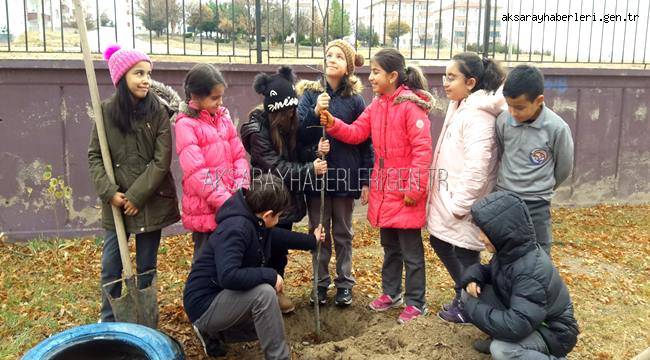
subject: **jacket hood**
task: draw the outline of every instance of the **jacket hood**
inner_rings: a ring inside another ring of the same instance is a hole
[[[471,214],[475,223],[488,237],[496,249],[496,256],[506,262],[511,262],[522,256],[536,246],[536,237],[533,224],[526,205],[523,200],[513,193],[502,191],[498,191],[488,195],[475,203],[471,209]]]
[[[325,90],[321,81],[300,80],[296,85],[296,90],[298,97],[303,96],[306,91],[312,91],[317,93],[321,93],[325,91]],[[360,78],[355,75],[349,75],[346,84],[341,84],[345,87],[343,96],[361,95],[363,91],[363,84]],[[345,89],[346,90],[349,90],[349,93],[345,93]]]
[[[179,95],[173,88],[155,80],[151,80],[150,89],[158,98],[165,107],[171,117],[172,124],[175,120],[175,116],[171,116],[179,111],[179,107],[182,101]]]
[[[434,108],[435,100],[432,94],[424,90],[415,90],[411,89],[406,86],[402,85],[397,91],[398,91],[397,95],[394,100],[394,104],[397,104],[408,101],[415,103],[419,107],[423,109],[427,114],[431,112]]]
[[[218,224],[221,223],[227,219],[233,217],[242,217],[250,221],[257,226],[263,226],[262,220],[257,217],[248,206],[245,199],[245,190],[240,189],[227,200],[224,203],[216,215],[216,220]]]
[[[498,116],[501,112],[507,109],[505,98],[502,94],[502,87],[493,93],[488,92],[484,90],[479,90],[473,93],[468,97],[466,101],[466,105],[481,110],[488,112],[494,116]]]

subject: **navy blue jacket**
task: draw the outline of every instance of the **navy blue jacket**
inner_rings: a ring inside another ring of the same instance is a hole
[[[579,330],[573,312],[573,306],[568,290],[549,257],[536,242],[534,228],[525,203],[516,194],[499,191],[488,195],[473,205],[471,211],[472,218],[488,237],[497,250],[488,265],[477,264],[466,270],[461,282],[464,289],[468,283],[475,281],[479,286],[491,284],[497,297],[507,309],[500,310],[479,298],[470,297],[464,305],[464,310],[474,325],[495,339],[510,342],[521,341],[535,331],[539,331],[546,343],[551,354],[557,357],[563,357],[572,350],[576,343]]]
[[[370,172],[374,162],[374,156],[370,139],[358,145],[347,144],[328,136],[330,143],[330,151],[326,158],[328,165],[328,173],[327,196],[359,198],[362,186],[369,184]],[[296,86],[297,92],[301,97],[298,107],[298,114],[300,123],[299,136],[302,145],[308,148],[303,153],[312,155],[311,161],[315,160],[318,143],[322,135],[322,128],[308,128],[312,126],[320,126],[320,121],[314,112],[318,96],[323,92],[322,82],[302,80]],[[350,81],[342,84],[335,92],[327,85],[327,93],[331,98],[329,108],[331,114],[350,125],[365,110],[365,102],[361,95],[362,87],[361,81],[353,76]],[[306,196],[313,196],[320,195],[318,191],[322,185],[305,187]]]
[[[250,210],[245,200],[245,190],[240,190],[224,203],[217,214],[218,228],[213,232],[193,265],[185,286],[183,298],[185,310],[191,322],[197,321],[208,308],[216,296],[224,289],[243,291],[251,289],[261,284],[275,286],[277,275],[275,270],[266,266],[271,253],[271,246],[287,249],[313,250],[316,246],[316,240],[313,235],[303,234],[279,228],[267,229],[261,220]]]

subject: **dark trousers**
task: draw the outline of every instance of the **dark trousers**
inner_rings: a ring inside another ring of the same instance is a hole
[[[536,240],[545,252],[550,256],[551,254],[552,232],[551,219],[550,202],[541,199],[534,201],[525,201],[532,219],[536,235]]]
[[[271,255],[267,263],[267,267],[273,268],[280,276],[284,278],[284,274],[288,261],[288,249],[275,246],[271,246]],[[275,226],[281,228],[288,230],[292,230],[293,223],[288,223],[282,224],[280,223]]]
[[[383,293],[388,295],[395,299],[401,296],[402,286],[402,276],[404,267],[406,271],[405,278],[405,293],[404,295],[406,304],[416,306],[419,310],[424,310],[426,301],[425,297],[426,285],[424,251],[420,229],[406,229],[380,228],[380,240],[384,250],[384,258],[382,266],[382,285]]]
[[[111,322],[115,321],[114,315],[109,301],[102,288],[104,284],[117,280],[121,278],[123,268],[120,255],[118,241],[116,232],[106,230],[104,239],[102,257],[101,282],[102,297],[101,318],[101,322]],[[140,274],[157,268],[157,255],[161,237],[161,230],[154,231],[135,235],[136,243],[136,273]],[[106,289],[110,294],[112,298],[118,298],[121,294],[122,286],[122,282],[117,282]],[[149,274],[142,276],[137,276],[139,290],[149,286],[153,278],[153,274]]]
[[[430,238],[430,244],[454,281],[455,294],[455,298],[459,299],[461,294],[462,286],[460,283],[464,271],[471,266],[480,262],[480,252],[458,247],[450,244],[431,235]]]
[[[194,243],[194,250],[192,260],[192,265],[196,261],[201,250],[203,246],[207,243],[209,238],[212,233],[210,232],[192,232],[192,239]]]

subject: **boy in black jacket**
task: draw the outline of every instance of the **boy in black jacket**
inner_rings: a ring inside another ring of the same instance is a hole
[[[482,231],[481,238],[489,252],[494,254],[488,265],[474,265],[465,272],[461,283],[464,289],[461,296],[462,309],[473,324],[493,338],[488,347],[493,359],[555,359],[565,357],[577,343],[578,325],[573,314],[573,307],[568,290],[548,255],[536,241],[533,224],[526,205],[523,200],[513,193],[499,191],[489,195],[475,203],[471,210],[472,218]],[[475,348],[480,351],[480,343],[475,343]],[[483,350],[487,352],[488,345]]]
[[[283,289],[283,278],[273,269],[267,266],[272,248],[314,250],[319,237],[321,242],[325,239],[320,227],[314,231],[314,236],[298,233],[275,227],[282,212],[290,207],[290,195],[279,178],[268,173],[252,180],[250,190],[240,190],[224,203],[217,215],[218,227],[210,237],[205,249],[193,265],[184,290],[184,308],[208,356],[223,356],[226,352],[223,343],[255,340],[259,338],[266,359],[289,359],[290,353],[285,337],[284,325],[276,294]]]

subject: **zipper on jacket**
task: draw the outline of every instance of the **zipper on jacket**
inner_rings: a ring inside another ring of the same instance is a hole
[[[385,194],[384,187],[385,189],[384,179],[385,181],[384,174],[384,165],[385,167],[384,161],[386,153],[386,139],[387,121],[388,105],[386,105],[387,109],[384,111],[383,124],[383,145],[382,154],[380,157],[379,162],[380,172],[379,170],[380,179],[380,183],[382,188],[380,192],[381,194],[381,201],[377,210],[377,224],[379,227],[379,221],[381,212],[381,208],[383,204],[385,198]]]

